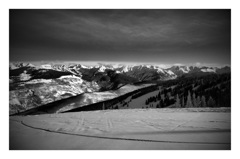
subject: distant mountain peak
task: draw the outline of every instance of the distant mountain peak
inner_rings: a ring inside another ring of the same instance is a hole
[[[108,64],[100,63],[97,65],[91,66],[87,66],[80,64],[74,64],[72,63],[68,65],[64,63],[65,64],[58,64],[46,63],[39,66],[36,66],[30,63],[10,63],[10,67],[9,65],[10,70],[17,69],[23,67],[32,67],[36,69],[52,69],[58,71],[70,72],[71,73],[77,75],[77,74],[81,74],[81,69],[89,70],[94,69],[98,69],[98,72],[105,72],[107,68],[108,69],[112,70],[119,74],[120,73],[126,73],[130,76],[140,76],[141,73],[146,75],[147,76],[153,76],[154,72],[156,73],[154,74],[159,74],[159,76],[174,77],[180,76],[184,74],[195,73],[226,73],[231,71],[231,70],[229,66],[215,67],[210,66],[190,65],[175,64],[170,67],[166,68],[161,67],[161,65],[145,64],[136,64],[132,65],[124,64]]]

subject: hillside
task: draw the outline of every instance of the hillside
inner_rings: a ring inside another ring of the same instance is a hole
[[[136,65],[130,66],[116,65],[106,65],[102,64],[97,66],[86,66],[78,64],[60,65],[62,64],[48,64],[37,66],[27,63],[11,63],[9,67],[10,71],[9,75],[10,88],[10,114],[18,113],[27,110],[41,106],[64,99],[86,93],[112,91],[117,90],[125,85],[131,85],[133,86],[139,83],[149,83],[156,84],[161,87],[158,92],[152,93],[141,99],[141,105],[131,104],[129,108],[167,107],[173,105],[178,99],[183,107],[185,107],[187,100],[187,95],[190,93],[191,98],[196,98],[199,103],[199,98],[208,102],[211,96],[217,107],[224,106],[229,106],[230,94],[230,67],[224,67],[220,68],[214,67],[176,66],[173,66],[169,68],[161,68],[160,66],[148,65]],[[133,97],[127,97],[131,99],[149,92],[138,92],[138,94]],[[120,108],[124,108],[123,103],[115,106]],[[142,105],[143,100],[148,100],[147,105]],[[108,99],[114,98],[110,94]],[[102,98],[97,95],[93,98]],[[228,96],[223,96],[224,92]],[[158,98],[149,98],[154,96]],[[93,102],[88,102],[86,103],[90,104]]]

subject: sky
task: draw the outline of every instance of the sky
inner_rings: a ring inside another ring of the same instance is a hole
[[[10,61],[26,61],[30,62],[43,61],[82,61],[86,62],[91,61],[101,62],[124,63],[185,64],[202,64],[225,65],[230,65],[231,55],[231,10],[227,9],[197,10],[196,9],[188,10],[182,9],[178,10],[174,9],[146,9],[124,10],[117,9],[113,10],[106,10],[102,9],[94,10],[83,9],[65,10],[58,10],[54,9],[42,10],[37,9],[31,10],[27,9],[9,9],[10,24],[9,28],[10,44]]]

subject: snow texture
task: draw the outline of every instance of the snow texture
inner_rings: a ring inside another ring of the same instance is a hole
[[[162,149],[187,150],[194,149],[200,150],[221,149],[230,150],[230,128],[230,111],[223,112],[226,109],[215,109],[221,112],[210,111],[213,109],[194,109],[142,109],[120,110],[111,110],[84,112],[73,113],[55,114],[28,116],[18,116],[10,117],[10,149],[96,149],[119,149],[123,150],[138,149]]]

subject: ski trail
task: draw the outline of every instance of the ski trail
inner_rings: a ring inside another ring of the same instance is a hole
[[[173,143],[190,144],[211,144],[216,145],[214,144],[224,145],[228,145],[232,143],[222,143],[206,142],[193,142],[177,141],[160,140],[141,139],[129,138],[113,137],[102,136],[92,135],[88,135],[73,133],[67,132],[60,130],[62,131],[58,131],[47,129],[41,128],[29,125],[22,121],[18,121],[10,119],[11,120],[15,122],[17,122],[29,128],[31,128],[37,130],[47,131],[48,132],[62,134],[76,136],[84,137],[97,138],[103,139],[116,140],[125,140],[129,141],[144,142],[150,142],[167,143]]]
[[[151,123],[149,123],[145,121],[141,120],[138,120],[134,122],[144,125],[142,126],[146,126],[154,130],[164,130],[164,129],[155,125]]]
[[[181,123],[169,130],[172,131],[173,131],[177,129],[190,122],[194,120],[195,119],[199,118],[200,116],[200,114],[195,117],[192,117],[191,119]]]
[[[108,131],[111,131],[112,127],[113,129],[113,124],[111,119],[107,118],[106,119],[107,123],[107,127]]]

